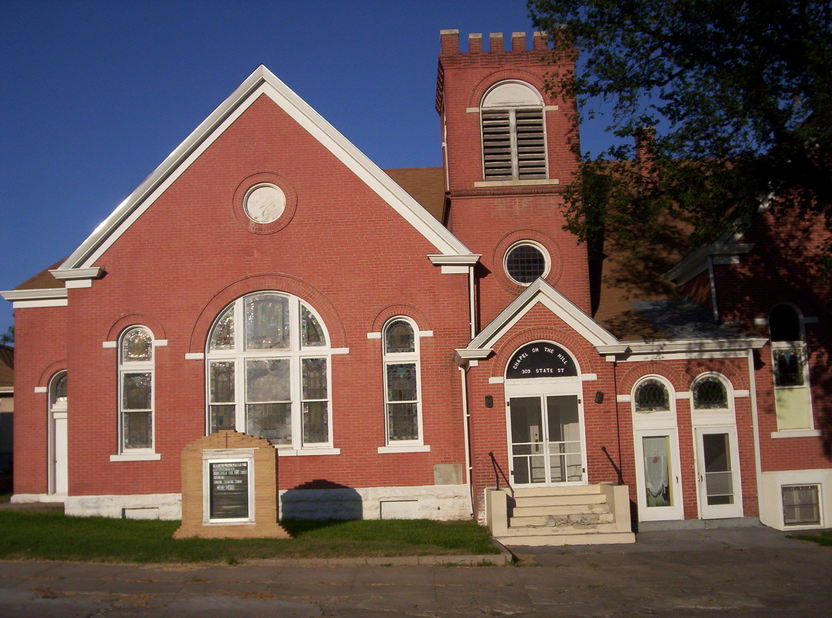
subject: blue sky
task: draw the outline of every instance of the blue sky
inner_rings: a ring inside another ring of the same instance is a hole
[[[4,0],[0,36],[0,252],[0,290],[10,289],[69,253],[258,65],[263,63],[383,168],[440,165],[439,124],[433,107],[439,29],[458,28],[462,39],[470,32],[532,32],[524,0],[323,0],[255,2],[214,0],[145,0],[138,2]],[[11,303],[0,299],[0,333],[12,323]],[[603,137],[583,131],[584,149],[596,150]]]

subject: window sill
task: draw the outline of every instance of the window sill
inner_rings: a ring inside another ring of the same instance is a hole
[[[559,185],[559,179],[532,179],[530,180],[505,180],[483,181],[474,181],[474,188],[493,187],[529,186]]]
[[[797,429],[793,430],[782,430],[770,433],[771,439],[788,438],[818,437],[822,435],[821,430],[807,429]]]
[[[123,454],[110,455],[109,461],[113,462],[140,461],[157,461],[161,459],[161,454],[157,453],[121,453]]]
[[[296,449],[276,447],[277,453],[279,457],[302,456],[333,455],[339,455],[341,451],[340,448],[323,447],[317,448],[312,447],[296,450]]]
[[[407,453],[426,452],[430,452],[431,448],[429,445],[387,445],[389,446],[378,447],[378,453],[382,454],[391,453]]]

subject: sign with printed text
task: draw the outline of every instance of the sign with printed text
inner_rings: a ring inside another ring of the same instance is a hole
[[[234,519],[249,518],[249,483],[248,462],[242,461],[230,461],[226,462],[210,462],[210,519]]]
[[[570,355],[565,352],[561,347],[551,343],[543,342],[536,342],[522,346],[510,360],[506,376],[508,379],[568,377],[578,376],[575,364]]]

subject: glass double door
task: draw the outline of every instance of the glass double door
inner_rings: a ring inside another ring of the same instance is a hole
[[[574,395],[536,395],[534,396],[510,397],[509,402],[509,414],[511,457],[511,470],[514,485],[557,484],[585,484],[586,478],[578,397]]]

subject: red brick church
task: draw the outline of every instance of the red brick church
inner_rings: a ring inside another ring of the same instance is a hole
[[[3,295],[16,309],[14,501],[63,501],[67,514],[173,518],[180,517],[180,454],[186,445],[217,430],[231,429],[269,440],[278,453],[277,481],[283,518],[479,518],[499,537],[519,544],[632,540],[631,528],[729,519],[787,529],[829,526],[832,518],[832,390],[829,285],[795,276],[790,259],[807,256],[826,239],[823,223],[777,217],[766,207],[748,230],[687,255],[667,276],[688,299],[629,295],[590,271],[586,247],[563,229],[563,191],[579,165],[568,143],[574,101],[554,99],[545,89],[545,37],[470,35],[464,52],[455,30],[442,31],[436,95],[444,167],[382,170],[265,67],[259,67],[65,259]]]

